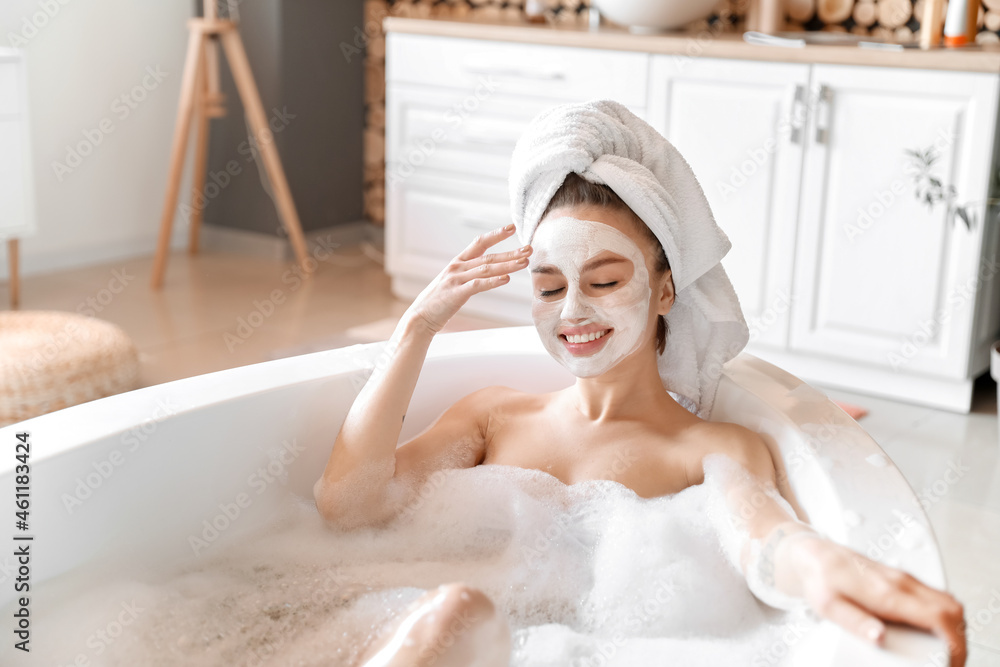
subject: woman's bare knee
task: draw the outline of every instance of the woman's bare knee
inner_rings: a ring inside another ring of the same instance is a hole
[[[393,630],[377,643],[378,652],[363,663],[366,667],[393,667],[397,665],[428,667],[494,667],[508,664],[510,649],[510,633],[506,618],[498,613],[491,599],[479,589],[460,582],[443,585],[426,593],[411,604]]]

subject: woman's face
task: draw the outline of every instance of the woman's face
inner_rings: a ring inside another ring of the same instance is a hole
[[[651,290],[646,258],[636,241],[631,225],[620,218],[620,213],[596,207],[553,210],[536,229],[531,244],[534,249],[529,264],[533,285],[533,320],[544,345],[550,354],[578,377],[593,377],[604,373],[639,348],[648,337],[647,330],[651,320]]]

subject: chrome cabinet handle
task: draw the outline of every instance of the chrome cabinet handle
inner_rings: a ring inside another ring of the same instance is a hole
[[[466,71],[473,74],[508,76],[542,80],[563,80],[567,77],[564,71],[537,71],[505,67],[477,66],[466,66]]]
[[[830,105],[832,98],[832,91],[827,85],[820,85],[817,99],[816,112],[817,116],[815,142],[818,144],[827,143],[829,136],[829,127]]]
[[[804,121],[804,114],[802,112],[805,107],[805,90],[804,86],[800,84],[796,84],[794,88],[794,93],[791,108],[791,134],[790,139],[791,143],[796,144],[801,143],[802,129]]]
[[[466,132],[461,135],[461,141],[483,144],[503,146],[512,148],[516,144],[516,140],[508,137],[491,135],[482,133]]]

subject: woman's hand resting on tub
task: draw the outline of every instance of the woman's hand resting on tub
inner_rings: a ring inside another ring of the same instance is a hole
[[[495,288],[508,282],[510,273],[527,267],[531,248],[526,246],[514,251],[484,254],[488,248],[510,237],[515,231],[514,225],[510,224],[475,238],[465,250],[453,259],[417,297],[407,310],[434,333],[438,333],[473,294]]]
[[[908,624],[930,631],[949,645],[951,667],[964,665],[966,658],[965,626],[962,606],[950,593],[927,586],[909,574],[870,559],[849,548],[826,539],[796,539],[788,544],[780,565],[776,563],[775,570],[786,567],[795,574],[801,588],[800,594],[815,612],[862,638],[880,644],[884,636],[883,620]]]
[[[951,667],[963,666],[967,655],[962,605],[949,593],[928,586],[909,574],[868,558],[850,548],[823,537],[808,524],[798,520],[791,505],[781,495],[777,487],[777,473],[767,446],[759,435],[748,429],[739,429],[725,457],[710,456],[704,459],[705,475],[720,484],[728,511],[728,521],[721,522],[724,532],[728,527],[737,529],[728,534],[739,553],[738,560],[751,592],[765,603],[778,608],[789,609],[806,605],[819,615],[866,641],[881,645],[885,635],[884,621],[901,623],[929,631],[948,644]]]

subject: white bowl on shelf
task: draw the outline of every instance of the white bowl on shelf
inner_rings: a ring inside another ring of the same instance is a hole
[[[614,22],[628,27],[633,32],[654,32],[679,29],[694,21],[707,17],[718,3],[718,0],[592,0],[592,5],[597,8],[601,15]]]

